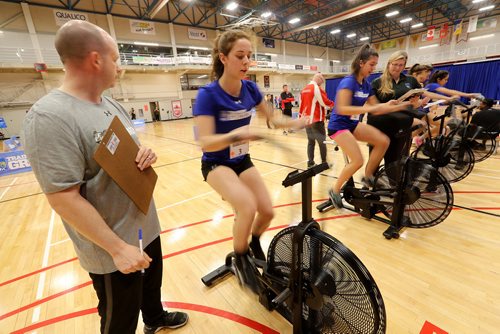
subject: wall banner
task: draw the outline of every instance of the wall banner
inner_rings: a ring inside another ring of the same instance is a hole
[[[79,12],[64,10],[54,9],[53,11],[56,25],[61,26],[67,22],[71,20],[76,20],[89,21],[89,19],[88,14]]]
[[[180,100],[174,100],[170,103],[172,103],[172,110],[173,108],[172,115],[176,118],[180,118],[182,115],[182,105]]]
[[[205,30],[196,29],[190,28],[188,28],[188,38],[190,39],[203,40],[207,40],[207,34]]]
[[[141,34],[156,35],[155,26],[154,22],[143,21],[135,20],[129,20],[131,31],[132,33]]]
[[[0,153],[0,176],[30,171],[32,170],[31,166],[24,152],[25,151],[13,151],[11,152],[6,152]]]

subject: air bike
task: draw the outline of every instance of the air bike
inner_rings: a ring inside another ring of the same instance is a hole
[[[450,214],[453,204],[453,193],[450,184],[440,172],[430,165],[410,157],[405,157],[400,160],[379,169],[375,176],[373,189],[357,188],[352,178],[342,187],[342,195],[345,208],[358,213],[364,218],[377,220],[390,225],[383,234],[386,239],[399,238],[400,231],[405,227],[418,228],[427,228],[441,223]],[[328,200],[316,206],[321,213],[333,208],[332,201]],[[421,126],[415,126],[408,130],[400,131],[396,136],[401,137],[407,136],[412,131],[416,130]],[[335,149],[339,150],[334,141],[325,141],[325,143],[335,145]],[[348,157],[344,155],[345,162],[348,163]]]
[[[293,325],[293,334],[312,333],[373,334],[386,333],[386,317],[385,308],[381,294],[374,280],[362,262],[346,247],[338,240],[321,230],[319,225],[312,217],[312,177],[330,167],[325,163],[300,172],[297,170],[290,173],[282,183],[286,188],[300,182],[302,186],[302,221],[296,226],[290,226],[281,231],[273,238],[268,251],[266,261],[252,260],[259,283],[259,302],[269,310],[276,310]],[[219,280],[230,274],[234,274],[234,253],[228,253],[223,265],[202,278],[203,283],[207,286],[212,286]]]

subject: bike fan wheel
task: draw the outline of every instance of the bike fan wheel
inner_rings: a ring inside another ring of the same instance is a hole
[[[406,161],[401,161],[390,164],[386,167],[382,167],[375,177],[374,186],[375,191],[381,190],[394,193],[400,191],[404,191],[405,201],[403,215],[410,219],[405,220],[404,225],[409,227],[418,228],[425,228],[437,225],[447,218],[452,209],[453,203],[453,191],[448,181],[433,167],[421,161],[409,157]],[[399,189],[402,177],[406,178],[407,182],[407,189]],[[393,210],[392,206],[386,205],[386,209],[384,213],[390,218]]]
[[[432,139],[432,146],[429,141],[419,147],[412,153],[412,157],[435,167],[445,178],[448,182],[453,183],[462,180],[472,172],[475,160],[473,152],[467,145],[458,143],[454,140],[447,139],[444,144],[436,144],[436,139]]]
[[[375,282],[366,268],[356,256],[339,241],[319,229],[310,229],[306,233],[303,243],[303,258],[300,267],[302,275],[302,289],[304,293],[302,308],[303,322],[302,333],[339,333],[348,334],[352,333],[375,334],[385,333],[386,323],[385,308],[381,294]],[[287,288],[291,271],[294,227],[289,227],[278,233],[271,243],[268,253],[268,267],[266,275],[272,283],[274,291],[280,292]],[[301,305],[294,305],[291,297],[276,309],[291,322],[294,308]]]
[[[468,145],[472,150],[474,157],[476,163],[486,160],[488,158],[495,152],[497,143],[496,138],[492,137],[488,137],[484,139],[469,140]]]

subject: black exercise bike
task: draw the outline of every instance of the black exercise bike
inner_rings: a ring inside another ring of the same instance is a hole
[[[453,191],[446,179],[434,167],[409,157],[404,157],[399,161],[380,168],[375,176],[373,189],[357,188],[352,177],[342,188],[342,196],[345,202],[344,207],[352,211],[357,212],[363,217],[369,219],[375,219],[389,225],[388,229],[382,233],[386,239],[399,238],[400,231],[405,227],[416,228],[425,228],[437,225],[446,219],[451,211],[453,204]],[[333,208],[331,201],[327,200],[316,207],[321,213]],[[408,130],[401,131],[395,136],[404,137],[416,130],[421,126],[415,126]],[[344,155],[345,162],[348,163],[348,158]]]
[[[300,172],[297,170],[289,174],[283,182],[283,186],[287,187],[300,182],[302,186],[302,221],[296,226],[291,226],[279,232],[272,240],[267,255],[267,261],[262,261],[252,258],[259,284],[259,302],[269,310],[276,310],[292,324],[294,334],[312,333],[375,334],[386,333],[386,317],[385,308],[381,294],[374,280],[362,262],[346,247],[338,240],[321,230],[319,225],[312,217],[312,177],[330,167],[325,163]],[[207,286],[212,286],[217,280],[235,272],[234,253],[226,255],[225,264],[203,277],[202,282]]]

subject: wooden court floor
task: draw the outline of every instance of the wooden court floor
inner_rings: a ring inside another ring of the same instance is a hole
[[[500,153],[477,165],[470,176],[453,186],[456,206],[448,218],[438,226],[426,229],[406,229],[398,240],[387,240],[381,235],[387,225],[364,219],[347,210],[322,212],[313,211],[313,216],[321,219],[323,229],[341,241],[361,259],[376,281],[383,295],[387,313],[389,334],[416,333],[499,333],[500,319]],[[223,263],[225,255],[231,250],[232,210],[202,179],[200,168],[201,151],[193,141],[192,119],[149,124],[137,129],[142,143],[153,148],[160,157],[154,167],[159,176],[154,195],[161,223],[164,259],[163,300],[170,309],[184,310],[190,314],[190,322],[175,333],[291,333],[291,327],[277,312],[270,312],[260,305],[256,296],[240,288],[234,276],[211,288],[206,288],[199,278]],[[0,256],[0,333],[97,333],[99,322],[95,309],[97,302],[89,277],[80,267],[71,244],[58,216],[51,210],[32,173],[0,177],[0,234],[2,238]],[[264,120],[255,117],[251,125],[267,132],[282,147],[263,141],[252,142],[250,150],[254,163],[262,174],[272,197],[276,215],[270,230],[262,237],[265,250],[276,233],[290,224],[299,223],[301,215],[300,185],[283,189],[281,182],[289,172],[306,166],[306,136],[304,130],[286,136],[279,130],[267,130]],[[341,153],[330,150],[327,157],[334,167],[313,179],[313,195],[314,205],[325,199],[327,190],[343,163]],[[137,333],[142,333],[142,324],[140,320]]]

